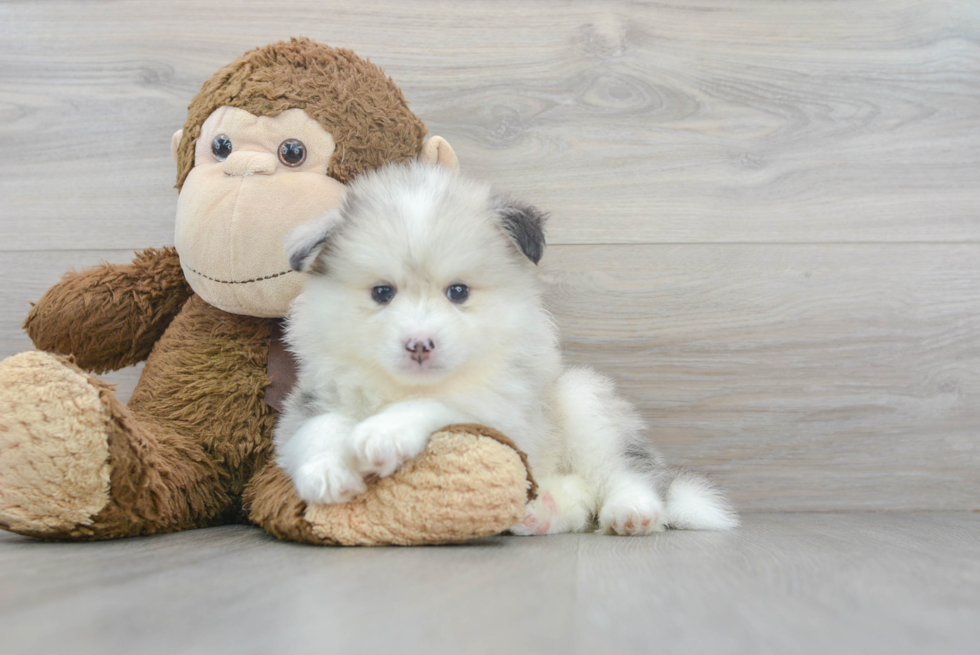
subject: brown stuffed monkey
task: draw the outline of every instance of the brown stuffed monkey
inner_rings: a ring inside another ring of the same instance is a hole
[[[32,308],[24,326],[38,349],[0,362],[0,527],[39,538],[73,540],[106,539],[249,521],[284,539],[323,544],[413,544],[463,541],[497,533],[520,521],[534,485],[524,457],[506,438],[481,425],[449,426],[435,434],[425,452],[390,477],[371,483],[367,492],[345,505],[306,506],[273,460],[271,436],[277,405],[288,389],[292,364],[280,340],[280,320],[303,283],[287,262],[281,238],[292,228],[338,206],[352,177],[386,163],[419,158],[433,165],[458,166],[452,148],[437,136],[423,143],[425,126],[408,108],[400,90],[380,69],[352,53],[303,39],[292,39],[248,52],[210,78],[190,104],[187,121],[172,142],[179,194],[174,248],[141,251],[129,265],[104,265],[67,275]],[[142,362],[147,362],[127,407],[117,400],[111,387],[92,375]]]

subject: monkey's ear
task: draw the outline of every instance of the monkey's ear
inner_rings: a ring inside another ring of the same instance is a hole
[[[499,197],[494,197],[494,208],[504,228],[520,251],[534,264],[538,264],[544,252],[545,244],[545,237],[544,228],[548,215],[534,207]]]
[[[291,268],[298,272],[307,272],[314,269],[314,265],[324,245],[335,231],[341,221],[341,213],[335,209],[327,212],[317,219],[300,225],[288,233],[283,239],[286,254]]]
[[[451,171],[455,172],[459,172],[459,164],[458,159],[449,143],[444,138],[437,136],[432,136],[424,144],[422,150],[418,156],[418,160],[424,164],[441,166]]]
[[[177,164],[178,162],[178,149],[182,136],[183,130],[181,129],[176,131],[172,137],[171,146],[171,153],[174,163]]]

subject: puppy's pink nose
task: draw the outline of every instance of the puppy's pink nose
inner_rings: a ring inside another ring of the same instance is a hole
[[[411,358],[420,364],[430,357],[431,351],[435,349],[435,344],[433,340],[429,338],[418,339],[414,338],[408,340],[405,345],[405,349],[411,353]]]

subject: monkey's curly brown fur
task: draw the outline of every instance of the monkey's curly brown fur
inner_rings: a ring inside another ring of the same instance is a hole
[[[333,135],[337,148],[326,174],[345,184],[358,174],[390,162],[400,162],[416,157],[421,149],[426,130],[422,121],[411,112],[401,91],[379,67],[359,57],[350,50],[328,47],[305,38],[293,39],[249,51],[220,70],[205,83],[188,108],[188,115],[177,151],[178,169],[176,188],[180,189],[194,165],[194,153],[201,126],[211,113],[223,105],[241,108],[257,116],[276,116],[287,109],[301,108]]]
[[[183,304],[193,293],[181,271],[179,257],[174,248],[147,249],[139,253],[131,264],[119,265],[101,264],[82,273],[69,272],[33,306],[23,326],[39,349],[57,353],[71,353],[76,364],[84,369],[99,373],[116,370],[145,360]]]

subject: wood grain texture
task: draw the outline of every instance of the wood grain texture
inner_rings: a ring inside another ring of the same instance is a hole
[[[175,199],[168,139],[183,123],[186,104],[211,72],[249,48],[299,33],[354,50],[387,68],[428,125],[453,142],[465,169],[554,212],[555,243],[721,242],[980,241],[978,166],[980,156],[980,4],[967,0],[792,1],[574,2],[318,1],[314,2],[98,0],[89,2],[6,0],[0,4],[0,184],[4,250],[133,248],[170,243]]]
[[[257,529],[238,526],[103,543],[50,545],[0,533],[0,627],[6,655],[46,652],[98,653],[241,653],[496,653],[741,654],[746,653],[853,654],[974,653],[980,632],[976,616],[980,608],[980,513],[749,514],[743,527],[729,533],[670,532],[636,539],[573,534],[550,537],[498,537],[462,547],[351,549],[320,548],[277,542]]]
[[[980,244],[857,244],[851,245],[558,246],[547,252],[542,266],[551,286],[550,302],[561,329],[569,361],[590,365],[614,378],[625,395],[638,404],[650,426],[650,435],[671,461],[711,471],[744,510],[980,508]]]
[[[593,365],[613,376],[651,424],[651,435],[674,462],[708,469],[745,510],[980,508],[980,99],[980,4],[966,0],[810,1],[575,2],[301,1],[270,4],[265,0],[197,2],[0,0],[0,276],[11,282],[0,287],[0,357],[31,347],[19,327],[28,308],[68,268],[129,259],[133,249],[171,244],[176,200],[168,143],[195,91],[214,70],[248,48],[299,33],[356,50],[388,69],[433,131],[450,139],[468,170],[553,212],[544,268],[571,361]],[[109,376],[126,399],[140,372],[136,367]]]

